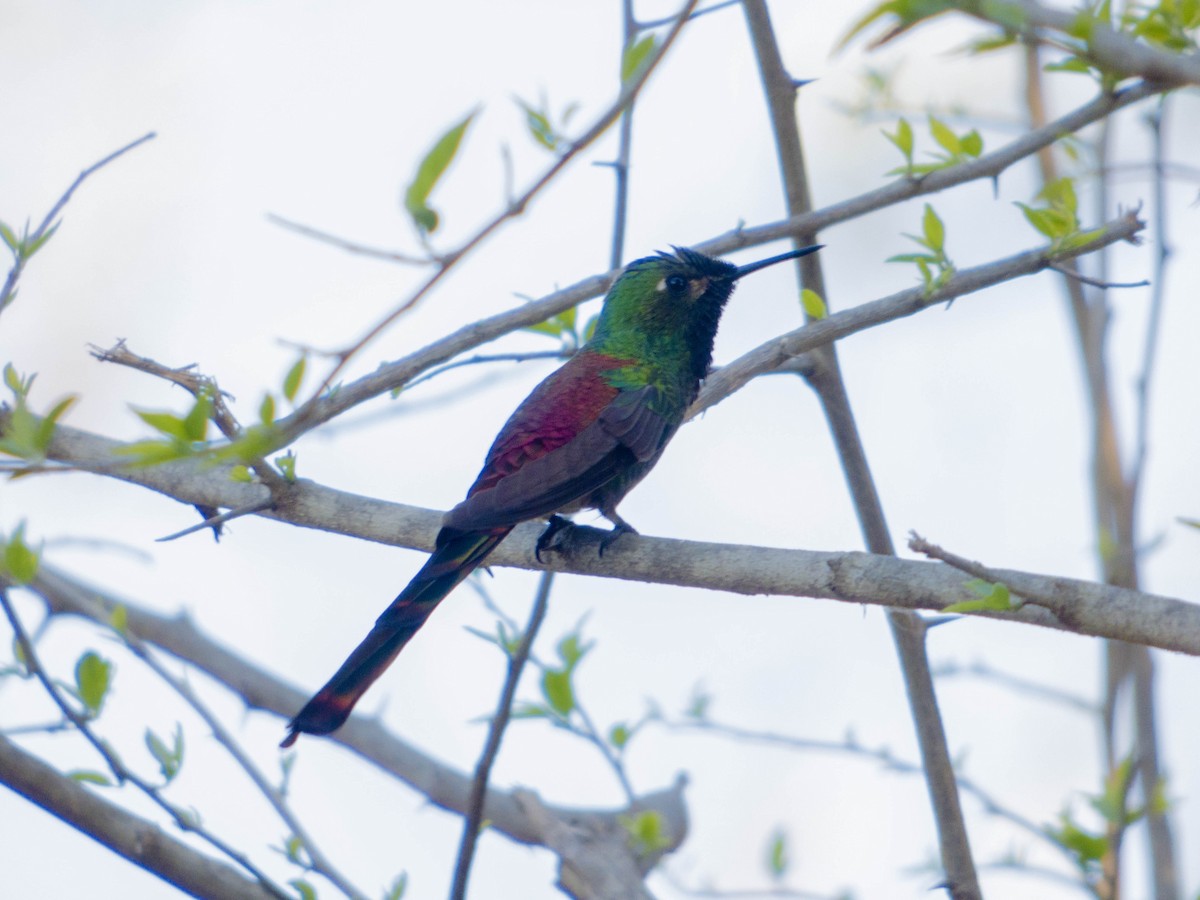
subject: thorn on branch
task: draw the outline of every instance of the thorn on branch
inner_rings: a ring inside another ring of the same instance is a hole
[[[1147,287],[1152,283],[1147,279],[1135,282],[1106,282],[1086,276],[1071,267],[1056,263],[1051,263],[1049,268],[1067,277],[1093,287],[1101,289],[1119,289]]]
[[[258,501],[218,514],[214,508],[197,505],[197,509],[204,513],[211,509],[213,514],[199,523],[174,533],[156,539],[156,542],[169,542],[207,528],[213,528],[214,536],[219,540],[222,524],[237,518],[259,512],[274,506],[274,499],[270,496]]]

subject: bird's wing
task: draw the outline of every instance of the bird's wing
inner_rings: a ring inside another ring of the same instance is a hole
[[[594,375],[601,362],[585,359],[572,373],[567,366],[541,384],[511,417],[492,447],[481,473],[467,498],[447,514],[443,525],[462,530],[493,528],[543,516],[585,502],[592,493],[632,465],[654,458],[667,431],[667,421],[653,410],[657,393],[652,386],[620,391]]]

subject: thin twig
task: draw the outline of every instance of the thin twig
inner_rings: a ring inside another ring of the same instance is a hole
[[[451,900],[464,900],[475,848],[482,823],[489,776],[510,717],[518,683],[548,609],[548,600],[554,573],[545,571],[540,579],[529,621],[520,642],[510,657],[505,680],[495,714],[490,724],[487,741],[476,766],[450,895]]]
[[[187,682],[172,675],[149,651],[143,642],[134,635],[123,635],[128,648],[162,680],[172,688],[209,728],[217,742],[226,750],[274,810],[293,835],[299,840],[311,864],[311,869],[324,877],[352,900],[366,900],[366,894],[353,885],[344,875],[335,868],[288,806],[278,790],[272,785],[210,709],[200,700]]]
[[[703,718],[683,720],[659,719],[662,725],[672,731],[695,731],[726,738],[776,746],[792,750],[843,754],[878,762],[889,770],[918,777],[924,773],[922,763],[899,758],[887,747],[865,747],[851,738],[841,741],[797,737],[780,733],[743,728]],[[1049,835],[1043,827],[1027,817],[1001,803],[969,777],[959,773],[957,777],[959,789],[975,798],[988,814],[1007,821],[1039,841],[1050,845],[1073,861],[1075,858],[1069,850]]]
[[[974,160],[914,178],[899,178],[890,184],[818,210],[763,225],[737,229],[696,245],[699,251],[715,256],[804,233],[814,232],[905,201],[979,179],[995,179],[1008,168],[1069,134],[1162,91],[1162,86],[1144,82],[1099,97],[1052,122],[1031,131],[999,149]],[[275,422],[280,438],[273,448],[281,449],[303,433],[372,398],[401,387],[427,369],[510,332],[535,324],[604,292],[614,272],[589,277],[538,300],[472,323],[412,354],[382,366],[371,373],[306,402],[300,410]]]
[[[194,834],[247,871],[265,888],[283,900],[290,900],[291,896],[236,848],[226,843],[161,797],[159,790],[125,767],[119,758],[92,731],[86,719],[75,711],[63,698],[59,689],[50,678],[41,664],[35,649],[10,603],[6,587],[0,583],[0,603],[11,625],[29,671],[35,675],[63,714],[103,758],[118,783],[134,785],[161,809],[166,812],[179,828]]]
[[[1151,285],[1151,281],[1146,279],[1134,282],[1108,282],[1086,276],[1072,268],[1053,264],[1048,267],[1058,273],[1092,287],[1103,290],[1110,289],[1123,289],[1147,287]]]
[[[224,401],[233,396],[220,389],[214,377],[197,372],[195,363],[177,367],[170,367],[129,350],[122,338],[108,350],[90,344],[90,353],[100,361],[118,364],[161,378],[182,387],[198,400],[202,396],[207,396],[211,405],[209,418],[230,442],[235,442],[245,431]],[[261,481],[275,495],[287,489],[287,480],[267,462],[264,455],[247,463]]]
[[[1148,117],[1147,122],[1152,136],[1153,158],[1152,205],[1154,220],[1152,239],[1155,270],[1145,333],[1140,372],[1136,384],[1136,439],[1133,466],[1128,477],[1135,501],[1145,471],[1149,444],[1149,416],[1152,380],[1157,360],[1157,351],[1166,291],[1166,268],[1172,252],[1166,241],[1169,229],[1164,168],[1164,129],[1165,98],[1163,98]]]
[[[156,538],[156,542],[168,542],[208,528],[216,528],[227,522],[237,518],[256,513],[272,507],[275,502],[270,496],[206,519],[192,526],[162,537]]]
[[[686,0],[662,42],[637,76],[622,87],[619,97],[578,140],[549,167],[526,191],[458,248],[442,258],[436,271],[414,292],[372,327],[358,341],[338,352],[338,361],[310,400],[297,413],[303,421],[311,410],[311,405],[322,396],[353,357],[401,316],[422,300],[456,263],[480,245],[505,222],[522,214],[533,199],[572,161],[600,137],[635,99],[672,46],[699,0]]]
[[[131,150],[156,137],[155,132],[150,132],[122,147],[82,171],[50,210],[35,231],[24,238],[27,243],[33,244],[44,238],[52,228],[57,227],[54,220],[69,201],[74,193],[89,176]],[[0,313],[12,302],[16,284],[29,257],[15,252],[15,260],[0,291]]]
[[[470,366],[496,362],[522,362],[547,359],[565,359],[564,351],[540,351],[516,353],[479,354],[471,357],[459,359],[430,370],[421,376],[412,380],[405,385],[405,390],[410,390],[414,387],[430,380],[450,370]]]
[[[437,262],[431,258],[413,256],[394,251],[367,246],[291,220],[274,213],[266,213],[266,219],[274,224],[302,235],[331,245],[348,252],[386,261],[419,266],[427,266]]]
[[[937,679],[968,675],[980,678],[1028,695],[1059,704],[1067,708],[1092,716],[1099,716],[1101,707],[1096,703],[1076,694],[1030,679],[998,670],[980,659],[966,666],[952,662],[944,662],[934,667],[933,674]]]

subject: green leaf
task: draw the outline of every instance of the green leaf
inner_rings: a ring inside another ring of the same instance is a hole
[[[36,576],[40,561],[40,552],[30,548],[25,540],[25,530],[26,524],[23,520],[17,525],[4,546],[3,559],[4,571],[15,584],[22,585],[30,583]]]
[[[181,726],[177,722],[175,730],[173,745],[170,747],[148,727],[145,733],[145,743],[147,748],[158,763],[165,781],[169,782],[175,778],[181,768],[184,750],[184,744]]]
[[[1009,589],[1002,583],[990,583],[980,579],[974,579],[967,582],[965,586],[980,599],[959,602],[945,606],[941,612],[952,613],[985,611],[983,610],[1006,611],[1014,609]]]
[[[545,670],[542,675],[542,693],[552,709],[561,716],[566,717],[575,709],[575,700],[571,680],[571,673],[567,670]]]
[[[789,864],[787,848],[787,834],[782,828],[777,828],[772,835],[767,848],[767,864],[768,872],[775,881],[782,881],[786,875]]]
[[[4,222],[0,221],[0,238],[14,255],[19,255],[19,249],[20,241],[10,227],[5,224]]]
[[[77,399],[77,395],[69,395],[58,402],[42,419],[37,430],[36,440],[38,449],[41,455],[45,455],[48,451],[58,420],[74,403]]]
[[[671,841],[665,827],[665,819],[659,811],[645,810],[634,814],[620,816],[618,821],[625,829],[636,852],[641,855],[649,855],[671,846]]]
[[[968,50],[973,54],[982,54],[1009,47],[1016,43],[1016,34],[1003,34],[995,37],[984,38],[971,42],[968,46]]]
[[[294,403],[297,394],[305,373],[306,365],[306,356],[302,355],[293,365],[289,370],[285,377],[282,388],[284,397],[291,403]]]
[[[616,723],[611,728],[609,734],[609,742],[616,748],[620,750],[625,748],[631,736],[631,730],[623,723]]]
[[[408,877],[407,872],[401,872],[386,891],[384,895],[384,900],[402,900],[406,892],[408,884]]]
[[[1073,223],[1066,218],[1062,212],[1049,208],[1035,208],[1023,203],[1017,202],[1028,222],[1038,231],[1045,236],[1052,239],[1058,239],[1067,235],[1073,230]]]
[[[931,133],[937,143],[953,156],[961,155],[962,147],[960,140],[949,127],[934,116],[929,115],[929,124]]]
[[[828,313],[826,305],[823,299],[817,292],[807,288],[801,290],[801,302],[804,312],[813,320],[818,321],[827,317]]]
[[[911,163],[914,145],[914,137],[912,128],[909,122],[903,117],[897,122],[897,129],[894,135],[883,130],[883,135],[900,150],[908,162]]]
[[[623,49],[621,64],[621,84],[625,85],[639,75],[658,45],[657,37],[652,33],[648,33],[640,39],[633,40]]]
[[[293,451],[290,450],[285,454],[275,457],[274,461],[277,467],[288,483],[294,483],[296,479],[296,466],[297,458]]]
[[[253,477],[248,467],[244,464],[239,463],[232,466],[229,472],[229,476],[230,480],[241,483],[253,483]]]
[[[67,777],[76,782],[81,783],[89,783],[108,787],[113,785],[111,779],[105,774],[91,770],[74,770],[67,773]]]
[[[535,704],[526,702],[515,705],[511,714],[512,719],[548,718],[551,714],[550,709],[540,704]]]
[[[191,453],[190,447],[186,444],[177,441],[173,442],[168,442],[153,440],[146,440],[119,446],[113,449],[115,453],[130,458],[129,465],[138,466],[150,466],[188,457]]]
[[[52,225],[47,231],[25,246],[23,250],[23,255],[26,260],[30,258],[47,243],[56,232],[61,224],[61,220]]]
[[[206,439],[208,426],[212,411],[212,400],[209,391],[202,391],[196,398],[193,406],[183,421],[184,439],[193,442],[201,442]]]
[[[88,651],[78,661],[75,668],[75,682],[77,694],[91,717],[97,716],[101,710],[110,686],[112,664],[95,653]]]
[[[922,226],[926,245],[939,254],[944,250],[945,232],[944,225],[930,204],[925,204]]]
[[[707,718],[708,710],[712,700],[712,695],[703,689],[700,685],[696,685],[693,690],[685,715],[690,718],[703,721]]]
[[[980,134],[977,130],[973,129],[961,137],[961,143],[962,152],[967,155],[973,157],[977,157],[981,155],[983,148],[983,141]]]
[[[1091,834],[1079,827],[1064,814],[1061,828],[1057,829],[1047,828],[1048,833],[1063,846],[1074,854],[1078,865],[1086,869],[1089,864],[1097,862],[1104,857],[1108,849],[1108,842],[1105,837]]]
[[[573,670],[580,660],[591,648],[591,644],[581,644],[578,632],[573,632],[564,636],[559,642],[556,649],[560,659],[565,663],[567,670]]]
[[[109,625],[119,634],[123,637],[128,637],[128,608],[123,604],[118,604],[113,607],[109,617]]]
[[[1052,208],[1059,209],[1074,216],[1077,212],[1077,199],[1072,179],[1068,177],[1062,177],[1046,184],[1039,193],[1039,197],[1046,200]]]
[[[274,396],[270,393],[266,393],[260,405],[259,414],[260,421],[263,426],[269,427],[275,422],[275,401]]]
[[[286,839],[284,846],[285,856],[289,861],[300,865],[304,864],[303,854],[304,848],[304,844],[300,837],[293,834]]]
[[[301,900],[317,900],[317,892],[310,882],[301,878],[289,880],[289,885],[295,888]]]
[[[404,206],[421,233],[426,234],[434,233],[440,221],[437,212],[428,205],[429,196],[455,156],[467,128],[476,114],[477,109],[446,131],[428,152],[418,166],[414,178],[405,191]]]
[[[527,127],[531,135],[538,144],[551,151],[557,151],[560,142],[560,138],[553,128],[547,115],[543,112],[535,108],[517,96],[514,100],[524,111]]]
[[[1043,68],[1046,72],[1063,72],[1085,74],[1091,73],[1092,69],[1092,65],[1080,57],[1074,56],[1070,56],[1060,61],[1046,64]]]
[[[16,398],[19,398],[26,393],[23,380],[17,372],[11,362],[5,364],[3,376],[5,384],[10,388]]]
[[[144,422],[160,433],[170,437],[188,441],[188,433],[183,419],[173,413],[163,412],[156,412],[132,408],[136,415]]]

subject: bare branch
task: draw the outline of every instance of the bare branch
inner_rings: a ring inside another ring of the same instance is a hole
[[[974,160],[916,178],[901,178],[885,186],[831,206],[761,226],[740,228],[695,246],[704,253],[719,255],[804,233],[813,232],[916,197],[938,192],[973,180],[997,178],[1004,170],[1062,138],[1119,110],[1163,91],[1160,85],[1140,83],[1111,94],[1107,94],[1042,127],[1033,130],[997,151]],[[372,398],[401,387],[427,369],[517,329],[540,322],[586,300],[601,295],[616,275],[616,271],[589,277],[538,300],[475,322],[408,356],[381,366],[374,372],[339,387],[336,391],[308,400],[303,411],[277,420],[281,435],[280,448],[304,432]]]
[[[1147,279],[1134,282],[1107,282],[1086,276],[1074,269],[1052,263],[1048,268],[1065,276],[1078,281],[1083,284],[1103,290],[1112,289],[1124,289],[1146,287],[1151,285],[1151,281]]]
[[[216,900],[278,900],[292,895],[273,892],[265,886],[242,876],[230,866],[203,854],[164,832],[160,827],[101,797],[81,783],[70,779],[0,735],[0,782],[33,803],[101,843],[126,859],[189,894]]]
[[[270,497],[257,500],[243,506],[205,519],[201,522],[173,533],[156,539],[156,542],[169,542],[193,533],[210,528],[217,528],[227,522],[244,516],[260,512],[269,508],[273,505],[274,501]]]
[[[533,199],[571,162],[585,149],[598,139],[636,98],[652,74],[668,53],[699,0],[685,0],[670,29],[637,76],[624,84],[616,101],[519,197],[457,249],[443,257],[436,272],[411,295],[371,328],[353,344],[338,353],[339,361],[311,400],[300,408],[295,415],[302,420],[307,420],[311,412],[310,404],[318,400],[353,356],[421,300],[457,262],[481,244],[505,222],[522,214]]]
[[[483,810],[491,769],[499,752],[502,737],[509,721],[517,687],[546,614],[554,573],[545,571],[540,579],[529,620],[517,648],[509,655],[506,675],[496,710],[490,723],[486,743],[476,766],[458,854],[450,896],[454,900],[465,900],[470,869],[483,819]]]
[[[39,681],[63,714],[99,753],[118,782],[131,784],[168,815],[179,828],[195,835],[249,872],[265,890],[275,897],[288,900],[288,895],[245,855],[163,798],[159,790],[126,767],[119,757],[101,740],[94,734],[87,719],[76,711],[65,700],[60,689],[40,662],[38,655],[9,601],[5,579],[0,578],[0,604],[12,627],[27,667]],[[151,870],[165,879],[169,880],[167,873]],[[142,865],[146,863],[130,858]]]
[[[52,614],[78,615],[107,626],[117,605],[125,609],[128,633],[166,651],[222,683],[253,708],[267,710],[282,718],[291,717],[307,698],[307,694],[287,684],[202,634],[187,618],[163,616],[85,584],[44,562],[31,586],[46,601]],[[473,779],[421,752],[390,733],[377,721],[358,713],[330,739],[342,744],[427,797],[430,802],[450,812],[466,814]],[[488,788],[483,811],[491,829],[523,844],[543,844],[539,828],[530,820],[513,793]],[[660,811],[671,833],[681,842],[687,830],[681,783],[638,798],[636,808]],[[615,825],[629,810],[613,811],[550,806],[556,819],[591,823],[598,828]]]
[[[1177,86],[1200,84],[1200,56],[1156,48],[1138,40],[1132,35],[1117,31],[1097,17],[1089,18],[1086,41],[1079,38],[1079,21],[1077,12],[1049,8],[1031,0],[1005,0],[997,2],[963,4],[962,10],[977,18],[1010,28],[1015,16],[1036,39],[1045,39],[1044,31],[1052,31],[1067,36],[1071,50],[1093,61],[1100,69],[1130,77],[1135,76]],[[1055,38],[1054,43],[1061,43],[1063,38]]]
[[[272,223],[305,236],[331,245],[348,252],[386,261],[419,266],[427,266],[436,262],[430,258],[413,256],[393,251],[370,247],[288,219],[273,213],[268,213],[266,217]]]
[[[76,191],[88,177],[126,153],[156,137],[155,132],[150,132],[110,154],[82,171],[50,210],[33,233],[23,236],[23,243],[27,246],[31,245],[35,246],[44,241],[57,225],[54,221]],[[0,289],[0,313],[14,300],[16,284],[31,253],[21,253],[14,249],[14,263]]]
[[[808,324],[799,329],[772,339],[720,369],[707,379],[699,397],[689,412],[689,417],[693,417],[733,393],[755,376],[773,370],[790,358],[863,329],[912,314],[1014,278],[1037,273],[1049,267],[1052,263],[1089,253],[1118,241],[1134,239],[1145,226],[1132,211],[1102,226],[1094,239],[1064,251],[1056,251],[1049,247],[1038,248],[998,261],[958,272],[940,288],[930,293],[918,286]]]

